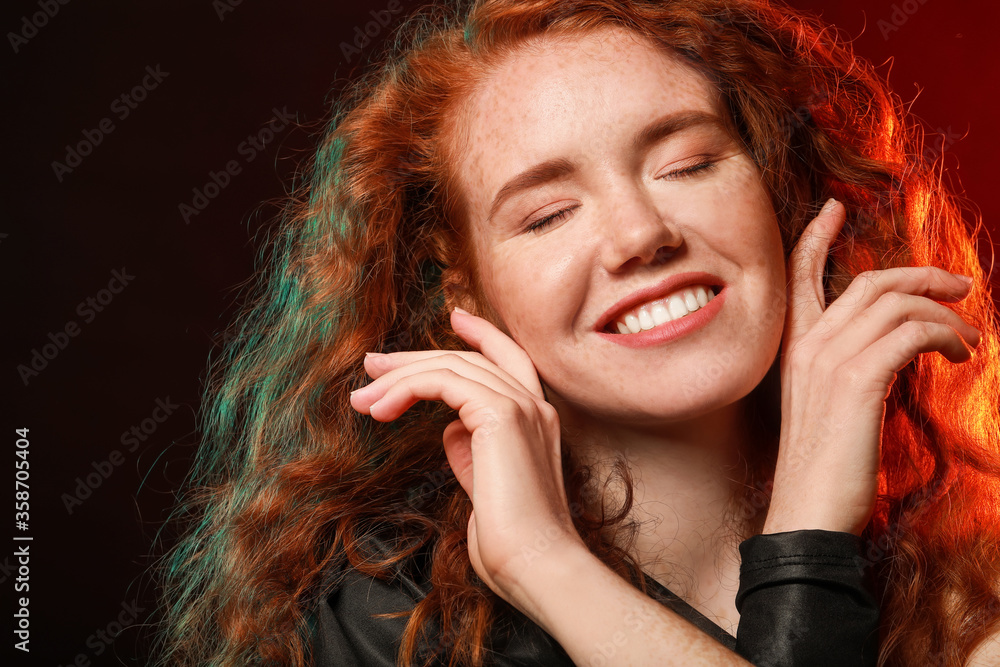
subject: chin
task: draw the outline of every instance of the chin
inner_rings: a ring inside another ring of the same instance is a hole
[[[713,378],[706,376],[703,382],[670,382],[668,386],[650,386],[632,391],[620,392],[609,402],[606,388],[598,388],[599,394],[588,396],[577,391],[568,397],[559,396],[547,386],[547,393],[562,415],[566,409],[573,413],[565,415],[571,419],[581,423],[594,420],[631,426],[657,426],[694,420],[730,409],[735,409],[753,390],[765,375],[767,368],[763,368],[760,373],[731,375],[723,378]]]

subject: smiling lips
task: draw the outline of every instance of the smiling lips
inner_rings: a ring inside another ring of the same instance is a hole
[[[710,302],[716,295],[710,285],[693,285],[685,288],[665,297],[642,304],[621,315],[608,325],[609,332],[615,329],[621,334],[637,334],[674,320],[680,319],[699,310]]]
[[[621,300],[600,316],[595,324],[595,333],[609,342],[631,348],[643,348],[665,344],[688,335],[709,324],[722,309],[730,290],[723,280],[712,274],[704,272],[687,272],[673,275],[660,282],[638,290]]]

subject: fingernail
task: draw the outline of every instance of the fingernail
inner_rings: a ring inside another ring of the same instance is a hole
[[[973,282],[973,278],[971,277],[959,274],[953,274],[957,277],[964,281],[967,285],[971,285]]]
[[[467,311],[461,308],[456,306],[455,308],[454,306],[454,312],[455,312],[466,315],[470,315],[471,314]]]
[[[820,213],[824,213],[830,210],[838,201],[834,198],[829,198],[825,203],[820,212]]]
[[[386,354],[377,352],[366,352],[365,354],[366,358],[373,357],[382,357],[387,356]]]

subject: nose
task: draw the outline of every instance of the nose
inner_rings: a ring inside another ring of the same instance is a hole
[[[683,236],[669,214],[659,209],[650,194],[639,184],[631,184],[628,188],[618,189],[619,196],[615,197],[607,215],[603,216],[605,223],[601,256],[604,267],[610,273],[625,271],[645,265],[660,265],[676,255],[683,243]]]

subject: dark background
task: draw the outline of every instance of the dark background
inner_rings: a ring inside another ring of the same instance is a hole
[[[40,0],[59,9],[36,33],[24,32],[23,18],[41,11],[37,1],[6,2],[0,17],[6,140],[3,214],[0,223],[0,269],[3,273],[6,455],[13,476],[15,428],[30,428],[30,529],[19,532],[11,522],[0,557],[0,585],[10,600],[16,576],[13,535],[30,535],[30,657],[19,653],[15,664],[68,665],[82,655],[79,664],[144,664],[144,624],[153,610],[154,587],[146,571],[162,548],[156,536],[194,451],[197,409],[208,356],[234,309],[240,286],[250,277],[262,230],[273,221],[297,166],[311,154],[331,98],[419,0],[401,0],[403,11],[349,62],[341,49],[389,0],[354,3],[291,1],[230,5],[208,0],[153,3]],[[1000,6],[991,1],[798,0],[794,6],[816,10],[853,38],[858,52],[884,68],[899,94],[938,136],[930,145],[945,148],[947,166],[958,174],[987,225],[996,230],[1000,207],[991,195],[1000,131],[995,120],[1000,64],[995,53]],[[178,208],[233,159],[242,169],[187,224]],[[70,173],[55,174],[51,166],[106,118],[115,126]],[[126,117],[114,100],[142,82],[148,66],[167,74]],[[244,141],[267,125],[277,109],[295,117],[250,159]],[[17,369],[50,342],[50,333],[65,344],[40,372],[24,381]],[[134,276],[119,294],[104,292],[115,271]],[[116,619],[136,610],[139,619],[117,636]],[[145,422],[144,441],[122,440],[123,434]],[[31,35],[14,53],[9,32]],[[101,311],[88,312],[87,298],[104,299]],[[74,337],[57,336],[71,322],[80,328]],[[10,638],[13,622],[7,611],[1,636]],[[171,407],[169,415],[157,409],[157,401]]]

